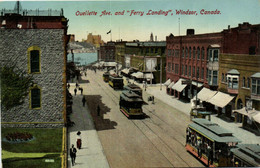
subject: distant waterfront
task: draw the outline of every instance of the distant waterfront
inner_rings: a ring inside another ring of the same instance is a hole
[[[75,62],[79,62],[81,66],[82,65],[87,65],[92,63],[96,61],[97,61],[97,53],[74,53],[74,60]],[[68,61],[72,61],[72,56],[70,52],[68,55]]]

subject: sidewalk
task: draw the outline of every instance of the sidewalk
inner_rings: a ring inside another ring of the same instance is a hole
[[[109,166],[100,141],[98,137],[97,132],[95,129],[92,118],[89,112],[87,105],[86,104],[83,108],[82,101],[82,95],[80,95],[80,91],[78,90],[76,97],[74,94],[75,83],[70,83],[70,92],[73,96],[73,104],[72,108],[73,112],[70,116],[71,121],[75,122],[74,126],[68,128],[68,168],[74,167],[75,168],[109,168]],[[82,149],[77,149],[77,156],[75,162],[76,164],[72,167],[71,160],[69,153],[69,149],[73,143],[76,148],[76,133],[81,130],[82,145]],[[80,86],[84,88],[86,87],[85,84],[81,83]],[[83,95],[86,90],[87,89],[84,89],[83,93]]]

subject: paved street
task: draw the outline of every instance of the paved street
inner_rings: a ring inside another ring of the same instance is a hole
[[[185,130],[190,121],[189,115],[190,107],[190,103],[186,103],[178,100],[172,96],[166,95],[164,85],[160,91],[160,85],[149,85],[145,92],[143,93],[143,97],[147,104],[143,106],[144,113],[149,117],[142,120],[133,119],[129,121],[119,110],[119,96],[122,91],[115,91],[106,83],[102,79],[103,70],[95,72],[88,70],[87,77],[83,76],[80,85],[84,90],[83,94],[86,98],[87,102],[86,108],[82,106],[82,96],[78,91],[77,96],[73,96],[73,113],[70,118],[77,124],[69,129],[69,145],[76,141],[76,133],[79,129],[82,133],[83,138],[83,149],[78,152],[78,156],[75,167],[112,167],[110,168],[125,167],[203,167],[202,163],[185,151]],[[226,122],[213,115],[211,120],[230,130],[245,143],[260,143],[260,137],[250,132],[240,128],[241,124],[231,123]],[[147,102],[148,97],[151,94],[155,96],[155,104],[151,104],[151,102]],[[101,111],[99,117],[97,113],[97,107],[99,104]],[[73,92],[75,85],[71,84],[70,92]]]
[[[102,77],[103,72],[98,70],[96,74],[92,71],[88,70],[87,74],[87,78],[83,76],[83,80],[84,84],[79,85],[83,87],[87,102],[87,106],[96,126],[97,133],[110,167],[114,168],[131,167],[199,167],[203,166],[200,162],[187,152],[184,147],[185,143],[185,130],[189,122],[189,117],[185,114],[162,102],[157,101],[155,105],[149,103],[143,106],[144,113],[149,117],[143,120],[129,120],[119,111],[119,96],[122,91],[114,91],[107,83],[103,82]],[[101,110],[100,116],[97,115],[97,105],[99,105]],[[144,95],[144,100],[147,100],[148,96],[145,92]]]

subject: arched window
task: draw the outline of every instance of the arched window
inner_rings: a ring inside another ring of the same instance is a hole
[[[30,109],[40,109],[41,107],[41,88],[39,86],[35,85],[34,86],[30,88],[29,96],[30,98]]]
[[[32,46],[27,49],[28,59],[28,72],[31,73],[40,73],[41,71],[41,69],[40,66],[41,68],[40,59],[41,61],[40,57],[41,51],[40,53],[40,48],[36,46]]]

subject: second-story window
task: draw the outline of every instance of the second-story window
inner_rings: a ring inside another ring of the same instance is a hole
[[[33,47],[29,47],[27,51],[28,53],[28,72],[31,73],[40,73],[40,48],[36,46],[31,46]]]

